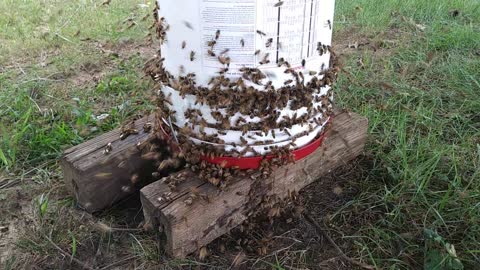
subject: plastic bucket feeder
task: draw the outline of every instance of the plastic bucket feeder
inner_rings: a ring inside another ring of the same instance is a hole
[[[164,59],[163,66],[174,79],[193,73],[196,86],[208,91],[212,84],[212,78],[217,78],[222,75],[234,82],[241,78],[245,86],[260,92],[287,87],[293,87],[298,83],[286,69],[290,69],[302,76],[302,82],[306,85],[316,78],[322,79],[322,72],[330,68],[330,51],[321,49],[331,45],[334,10],[334,0],[244,0],[240,1],[226,0],[208,0],[188,1],[188,4],[174,0],[160,0],[159,5],[159,15],[168,27],[165,41],[161,44],[161,55]],[[303,157],[312,147],[318,146],[326,124],[330,119],[321,109],[314,113],[305,106],[284,106],[274,112],[278,124],[285,119],[299,119],[304,117],[305,121],[261,132],[257,129],[245,130],[239,125],[261,126],[264,119],[255,115],[238,112],[229,115],[225,108],[215,108],[205,103],[198,102],[198,97],[191,94],[183,94],[172,84],[164,84],[160,90],[171,101],[167,105],[173,114],[171,119],[164,119],[174,134],[188,125],[194,135],[190,139],[195,145],[208,144],[224,148],[227,157],[230,153],[242,153],[241,158],[237,155],[227,158],[206,160],[216,163],[228,160],[229,164],[238,166],[237,158],[245,160],[268,155],[274,147],[289,147],[297,157]],[[312,95],[311,104],[313,108],[325,108],[325,98],[331,101],[330,86],[325,85]],[[259,81],[253,82],[244,76],[247,69],[259,69],[264,76]],[[229,119],[228,128],[219,128],[218,114]],[[202,140],[202,135],[216,135],[221,143]],[[199,122],[187,117],[189,111],[198,111]],[[245,168],[259,167],[256,162],[239,163]]]

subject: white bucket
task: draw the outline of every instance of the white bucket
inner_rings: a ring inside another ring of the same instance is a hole
[[[265,85],[269,80],[276,89],[280,88],[293,77],[285,72],[285,66],[277,66],[282,59],[289,62],[292,69],[303,73],[305,83],[309,82],[314,77],[313,72],[329,69],[330,53],[318,54],[317,44],[331,45],[333,16],[335,0],[201,0],[184,2],[176,0],[159,0],[159,16],[164,18],[169,27],[166,40],[161,47],[161,54],[164,59],[164,68],[175,78],[190,73],[196,74],[196,86],[208,87],[210,79],[219,75],[219,70],[226,67],[217,59],[220,55],[231,58],[230,64],[225,76],[231,79],[239,79],[242,75],[242,68],[258,68],[267,76],[262,81]],[[302,147],[310,142],[321,133],[327,120],[321,112],[311,117],[306,125],[295,124],[289,127],[287,132],[278,129],[259,135],[258,130],[251,130],[242,136],[242,131],[226,130],[219,137],[224,143],[223,148],[228,152],[234,149],[240,153],[249,145],[254,151],[243,152],[243,156],[263,155],[269,152],[269,146],[285,146],[290,144],[292,149]],[[161,91],[171,101],[170,109],[175,112],[171,125],[179,128],[190,124],[184,113],[189,109],[199,109],[203,118],[209,125],[218,123],[211,113],[215,111],[225,114],[223,110],[214,110],[206,104],[196,104],[196,97],[192,95],[181,97],[178,90],[165,85]],[[293,117],[300,117],[308,112],[305,106],[294,111],[286,107],[279,112],[278,123],[284,116]],[[235,127],[240,116],[250,123],[262,122],[260,118],[238,113],[230,117],[230,126]],[[201,128],[206,134],[219,134],[218,129],[193,126],[193,133],[199,133]],[[329,87],[325,86],[316,94],[320,96],[327,95]],[[266,91],[257,84],[246,81],[245,83],[261,91]],[[199,138],[191,138],[194,143],[218,144],[203,141]],[[259,64],[268,55],[269,63]],[[212,48],[208,43],[214,40],[217,44]],[[321,101],[313,102],[314,106],[321,106]],[[291,144],[293,136],[296,143]]]

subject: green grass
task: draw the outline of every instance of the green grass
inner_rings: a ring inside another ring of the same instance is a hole
[[[480,2],[473,0],[384,0],[337,0],[335,39],[345,70],[338,81],[336,99],[339,104],[369,118],[370,134],[365,157],[371,165],[360,167],[362,178],[350,180],[360,186],[360,192],[329,215],[329,223],[334,226],[336,240],[348,243],[348,256],[383,269],[405,269],[420,268],[425,263],[432,269],[454,269],[459,260],[468,269],[474,269],[480,260]],[[44,193],[49,195],[48,205],[40,219],[38,212],[33,219],[42,224],[16,244],[27,254],[54,256],[58,253],[41,235],[51,235],[53,241],[77,257],[85,260],[92,242],[106,250],[110,259],[118,259],[115,247],[135,256],[145,267],[165,262],[165,257],[156,245],[154,236],[141,233],[90,233],[85,220],[74,212],[72,200],[66,195],[56,161],[64,149],[115,127],[132,115],[153,108],[149,102],[148,82],[141,79],[143,59],[134,53],[118,56],[100,51],[99,44],[114,51],[116,44],[142,44],[149,24],[139,20],[152,9],[137,6],[144,1],[112,1],[109,7],[101,6],[101,1],[19,1],[8,0],[0,2],[0,166],[6,174],[22,178],[22,189],[31,198],[37,198]],[[291,252],[291,257],[280,260],[275,255],[263,264],[266,268],[289,269],[288,261],[302,261],[297,265],[308,265],[310,257]],[[75,84],[79,74],[97,69],[100,81]],[[193,261],[168,261],[165,267],[203,265]],[[108,224],[120,224],[120,220],[107,213],[98,219]],[[347,43],[368,40],[369,44],[356,49],[344,48]],[[124,22],[131,17],[139,24],[129,29]],[[93,119],[103,113],[110,114],[104,122]],[[452,16],[452,10],[459,10],[459,16]],[[13,257],[8,263],[10,268],[15,264]],[[6,196],[15,196],[11,189]],[[0,213],[8,218],[8,211]],[[360,58],[364,66],[357,65]],[[61,263],[57,258],[52,263]]]
[[[112,129],[133,114],[147,108],[148,86],[147,82],[141,80],[140,68],[144,61],[133,52],[128,51],[128,56],[104,53],[101,48],[106,47],[107,50],[121,50],[113,45],[123,43],[135,45],[141,45],[148,30],[148,23],[141,20],[151,9],[138,6],[143,1],[113,1],[110,6],[101,6],[100,1],[70,1],[61,4],[57,1],[1,1],[0,10],[4,11],[0,17],[0,39],[3,43],[0,47],[0,104],[0,117],[2,121],[0,125],[0,165],[8,170],[18,168],[20,164],[25,167],[58,157],[64,147],[74,145],[99,133]],[[101,122],[93,119],[101,114],[109,114],[108,118]],[[97,86],[93,81],[95,76],[103,76]],[[131,22],[127,19],[131,19],[138,24],[128,29]],[[82,80],[81,76],[85,77],[83,83],[77,85],[76,80]],[[94,72],[105,72],[98,75]]]
[[[357,57],[363,57],[364,69],[358,68],[354,56],[348,60],[344,67],[354,76],[354,83],[342,77],[337,88],[337,96],[343,105],[368,117],[370,121],[370,132],[371,136],[367,150],[375,165],[368,173],[360,196],[336,214],[334,220],[340,223],[336,226],[348,228],[350,220],[344,220],[342,216],[360,208],[368,211],[373,207],[383,209],[381,217],[377,221],[364,224],[354,234],[346,237],[355,241],[357,256],[375,266],[407,269],[411,266],[406,258],[406,254],[422,264],[425,256],[435,253],[434,247],[426,248],[423,241],[425,229],[435,230],[447,242],[454,245],[458,256],[466,266],[473,267],[479,260],[478,254],[480,211],[478,204],[480,185],[480,83],[480,3],[472,1],[340,1],[337,14],[350,14],[354,19],[341,28],[359,27],[363,35],[383,36],[392,31],[401,33],[396,46],[383,52],[386,56],[379,56],[369,50],[357,53]],[[436,246],[442,256],[449,257],[444,247]],[[452,17],[449,12],[457,8],[460,12],[459,17]],[[356,14],[355,6],[361,7],[361,14]]]

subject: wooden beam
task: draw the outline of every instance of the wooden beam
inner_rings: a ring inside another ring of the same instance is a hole
[[[77,201],[79,206],[89,212],[93,212],[105,209],[139,189],[131,180],[132,174],[139,174],[141,179],[150,179],[153,168],[151,162],[143,160],[137,145],[144,143],[153,135],[144,131],[144,124],[148,122],[154,123],[154,114],[135,121],[135,128],[140,133],[131,135],[122,140],[120,139],[121,129],[116,129],[65,151],[61,161],[61,165],[64,175],[64,180],[67,186]],[[103,153],[109,143],[111,143],[111,151],[107,154]]]
[[[322,176],[360,155],[363,151],[367,136],[368,119],[352,113],[339,113],[334,119],[323,145],[311,155],[295,163],[275,169],[273,173],[268,179],[254,180],[249,177],[237,177],[223,190],[219,190],[210,184],[199,179],[196,174],[186,169],[172,176],[185,179],[172,194],[167,194],[171,191],[161,180],[144,187],[141,191],[141,199],[146,220],[149,225],[162,231],[164,235],[165,247],[168,253],[175,257],[184,257],[209,243],[243,222],[251,211],[256,208],[263,198],[272,196],[279,199],[286,198],[293,191],[297,192],[314,181],[321,181]],[[210,200],[195,199],[192,204],[186,203],[189,197],[196,197],[197,192],[208,195]],[[195,195],[191,192],[195,189]]]

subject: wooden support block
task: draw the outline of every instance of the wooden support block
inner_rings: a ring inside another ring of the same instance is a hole
[[[121,129],[116,129],[65,151],[61,161],[61,164],[64,175],[64,180],[67,186],[77,201],[79,206],[89,212],[93,212],[105,209],[118,201],[135,192],[135,186],[131,180],[131,176],[136,173],[143,179],[147,178],[150,179],[153,168],[151,162],[147,161],[141,159],[139,150],[137,144],[146,142],[153,134],[144,132],[144,123],[154,123],[154,114],[135,121],[135,128],[139,133],[130,135],[123,140],[120,139]],[[111,152],[105,155],[104,151],[109,143],[111,143]]]
[[[184,179],[175,192],[169,195],[169,200],[164,197],[170,190],[161,180],[144,187],[141,191],[141,200],[143,205],[145,218],[149,225],[157,228],[164,233],[165,247],[168,253],[175,257],[184,257],[209,243],[243,222],[252,209],[255,209],[265,196],[274,196],[279,199],[286,198],[293,191],[297,192],[317,179],[321,182],[321,176],[353,159],[362,153],[367,137],[368,119],[352,113],[339,113],[334,119],[323,145],[311,155],[295,163],[275,169],[272,175],[267,179],[253,180],[249,177],[237,177],[222,191],[198,178],[196,174],[186,169],[175,175]],[[191,205],[187,205],[186,200],[191,194],[192,188],[202,194],[208,194],[209,200],[196,199]]]

